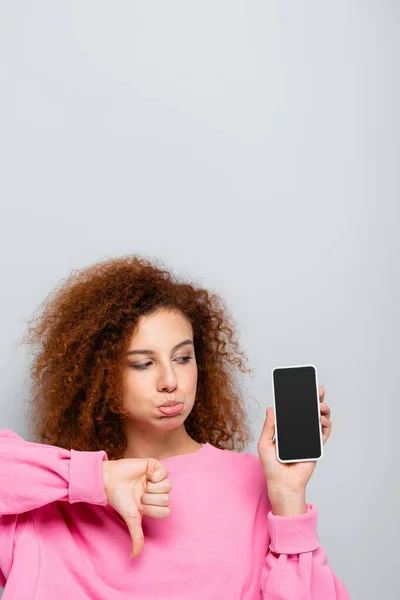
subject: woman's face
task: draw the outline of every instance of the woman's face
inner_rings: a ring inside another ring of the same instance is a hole
[[[178,311],[162,309],[153,314],[140,318],[137,330],[130,342],[124,373],[124,408],[129,414],[128,419],[140,428],[171,429],[182,425],[192,410],[195,401],[197,382],[197,367],[193,342],[193,332],[190,321]],[[170,400],[182,403],[180,412],[175,416],[166,416],[158,408]]]

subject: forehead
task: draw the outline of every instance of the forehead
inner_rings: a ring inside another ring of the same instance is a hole
[[[165,344],[172,345],[181,341],[186,338],[193,338],[193,330],[190,322],[179,310],[173,310],[161,309],[154,313],[140,317],[140,318],[131,339],[131,346],[140,344],[141,346],[147,342],[149,349],[155,349]]]

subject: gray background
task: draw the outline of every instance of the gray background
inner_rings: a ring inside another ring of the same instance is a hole
[[[26,437],[25,400],[29,393],[25,350],[17,345],[30,314],[68,272],[107,257],[131,253],[160,257],[178,273],[187,274],[227,299],[255,377],[245,378],[255,439],[248,449],[255,453],[267,406],[272,404],[271,370],[274,366],[315,363],[332,412],[333,432],[308,488],[308,500],[319,508],[319,534],[331,565],[355,600],[394,599],[398,597],[399,523],[397,374],[399,328],[398,241],[399,165],[399,3],[391,1],[284,2],[231,0],[116,2],[95,1],[1,1],[0,6],[0,144],[1,252],[0,425]]]

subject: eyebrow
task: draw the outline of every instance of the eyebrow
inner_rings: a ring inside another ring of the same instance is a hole
[[[130,355],[143,354],[149,355],[154,354],[154,350],[144,349],[137,349],[135,350],[130,351],[126,354]],[[171,349],[173,351],[185,345],[190,344],[194,347],[193,341],[189,339],[188,339],[179,343]]]

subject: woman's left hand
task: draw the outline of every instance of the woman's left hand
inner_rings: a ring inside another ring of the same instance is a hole
[[[316,465],[316,461],[292,463],[282,463],[278,461],[276,454],[276,446],[273,440],[275,434],[274,413],[274,409],[268,406],[267,414],[262,433],[258,443],[257,449],[267,481],[269,493],[300,493],[305,492],[306,486],[312,475]],[[325,390],[323,386],[319,386],[319,394],[323,443],[324,445],[331,433],[331,424],[330,417],[331,411],[328,405],[324,403]]]

